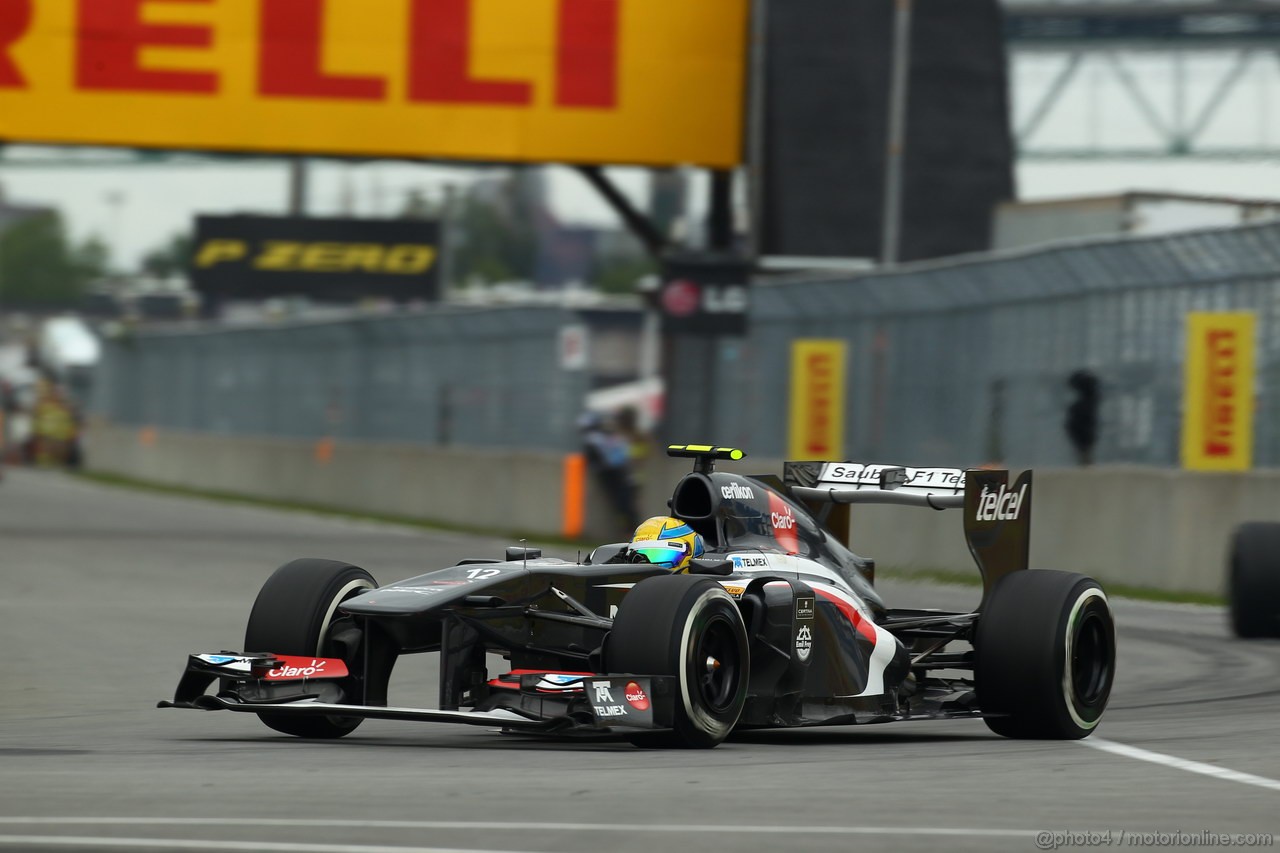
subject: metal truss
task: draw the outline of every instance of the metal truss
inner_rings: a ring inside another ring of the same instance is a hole
[[[1139,50],[1087,44],[1056,52],[1010,50],[1016,144],[1021,159],[1112,159],[1177,157],[1207,159],[1259,159],[1280,157],[1280,48],[1262,47]],[[1042,72],[1053,69],[1047,84]]]
[[[1280,5],[1262,0],[1182,0],[1178,2],[1051,2],[1047,0],[1005,0],[1005,26],[1014,109],[1012,122],[1021,159],[1111,159],[1142,158],[1259,159],[1280,157]]]

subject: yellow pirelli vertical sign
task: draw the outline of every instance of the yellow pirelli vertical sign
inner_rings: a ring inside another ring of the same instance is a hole
[[[838,460],[844,457],[844,424],[847,345],[841,340],[800,339],[792,342],[788,458],[795,460]]]
[[[1182,440],[1182,464],[1186,469],[1210,471],[1238,471],[1251,469],[1252,457],[1255,369],[1255,316],[1251,313],[1216,313],[1194,312],[1187,315],[1187,331]]]

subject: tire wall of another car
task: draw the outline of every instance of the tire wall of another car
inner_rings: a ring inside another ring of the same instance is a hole
[[[1244,638],[1280,637],[1280,523],[1264,522],[1249,522],[1235,529],[1231,539],[1227,561],[1227,582],[1231,625],[1237,636]]]

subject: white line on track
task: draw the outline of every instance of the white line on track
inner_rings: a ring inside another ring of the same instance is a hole
[[[519,851],[489,851],[472,848],[411,847],[384,845],[315,844],[292,842],[234,841],[146,838],[126,838],[79,836],[0,835],[0,846],[20,845],[25,848],[40,846],[61,847],[122,848],[132,850],[148,848],[214,851],[259,851],[263,853],[519,853]]]
[[[758,834],[868,836],[866,835],[1034,838],[1037,831],[1028,829],[962,828],[898,826],[816,826],[669,824],[581,823],[555,822],[376,820],[253,818],[222,816],[217,818],[147,817],[106,817],[0,816],[0,825],[53,826],[214,826],[295,828],[337,828],[379,830],[396,829],[422,829],[539,832],[611,832]],[[394,851],[401,853],[437,848],[313,846],[295,848],[300,850],[351,853]],[[111,843],[118,839],[105,837],[94,843]],[[0,844],[9,843],[6,839],[19,837],[0,835]],[[20,836],[42,838],[51,836]]]
[[[1274,791],[1280,791],[1280,781],[1209,764],[1181,758],[1095,737],[1089,737],[1076,742],[1101,751],[1224,780],[1250,785]]]

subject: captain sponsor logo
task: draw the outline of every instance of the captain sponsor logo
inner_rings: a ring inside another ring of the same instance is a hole
[[[624,696],[627,702],[634,708],[641,711],[649,710],[650,702],[645,692],[637,682],[632,681],[627,683],[624,689]]]
[[[615,701],[611,693],[611,682],[594,682],[593,686],[595,693],[595,702],[610,704]]]
[[[268,678],[306,678],[318,675],[324,675],[326,660],[312,659],[311,665],[303,667],[287,665],[267,671]]]
[[[814,619],[815,612],[815,599],[811,597],[802,597],[796,599],[796,620],[810,620]]]
[[[721,487],[722,496],[726,499],[749,500],[754,500],[755,496],[753,490],[749,487],[737,482],[732,482]]]
[[[982,492],[979,496],[975,520],[980,522],[987,521],[995,521],[1018,520],[1027,488],[1025,483],[1017,493],[1009,490],[1002,484],[998,492],[992,492],[985,485]]]
[[[795,647],[798,659],[802,662],[806,662],[810,657],[812,646],[812,634],[809,625],[803,625],[797,633]]]
[[[761,568],[768,568],[769,564],[768,559],[762,556],[741,556],[735,555],[730,557],[734,570]]]

